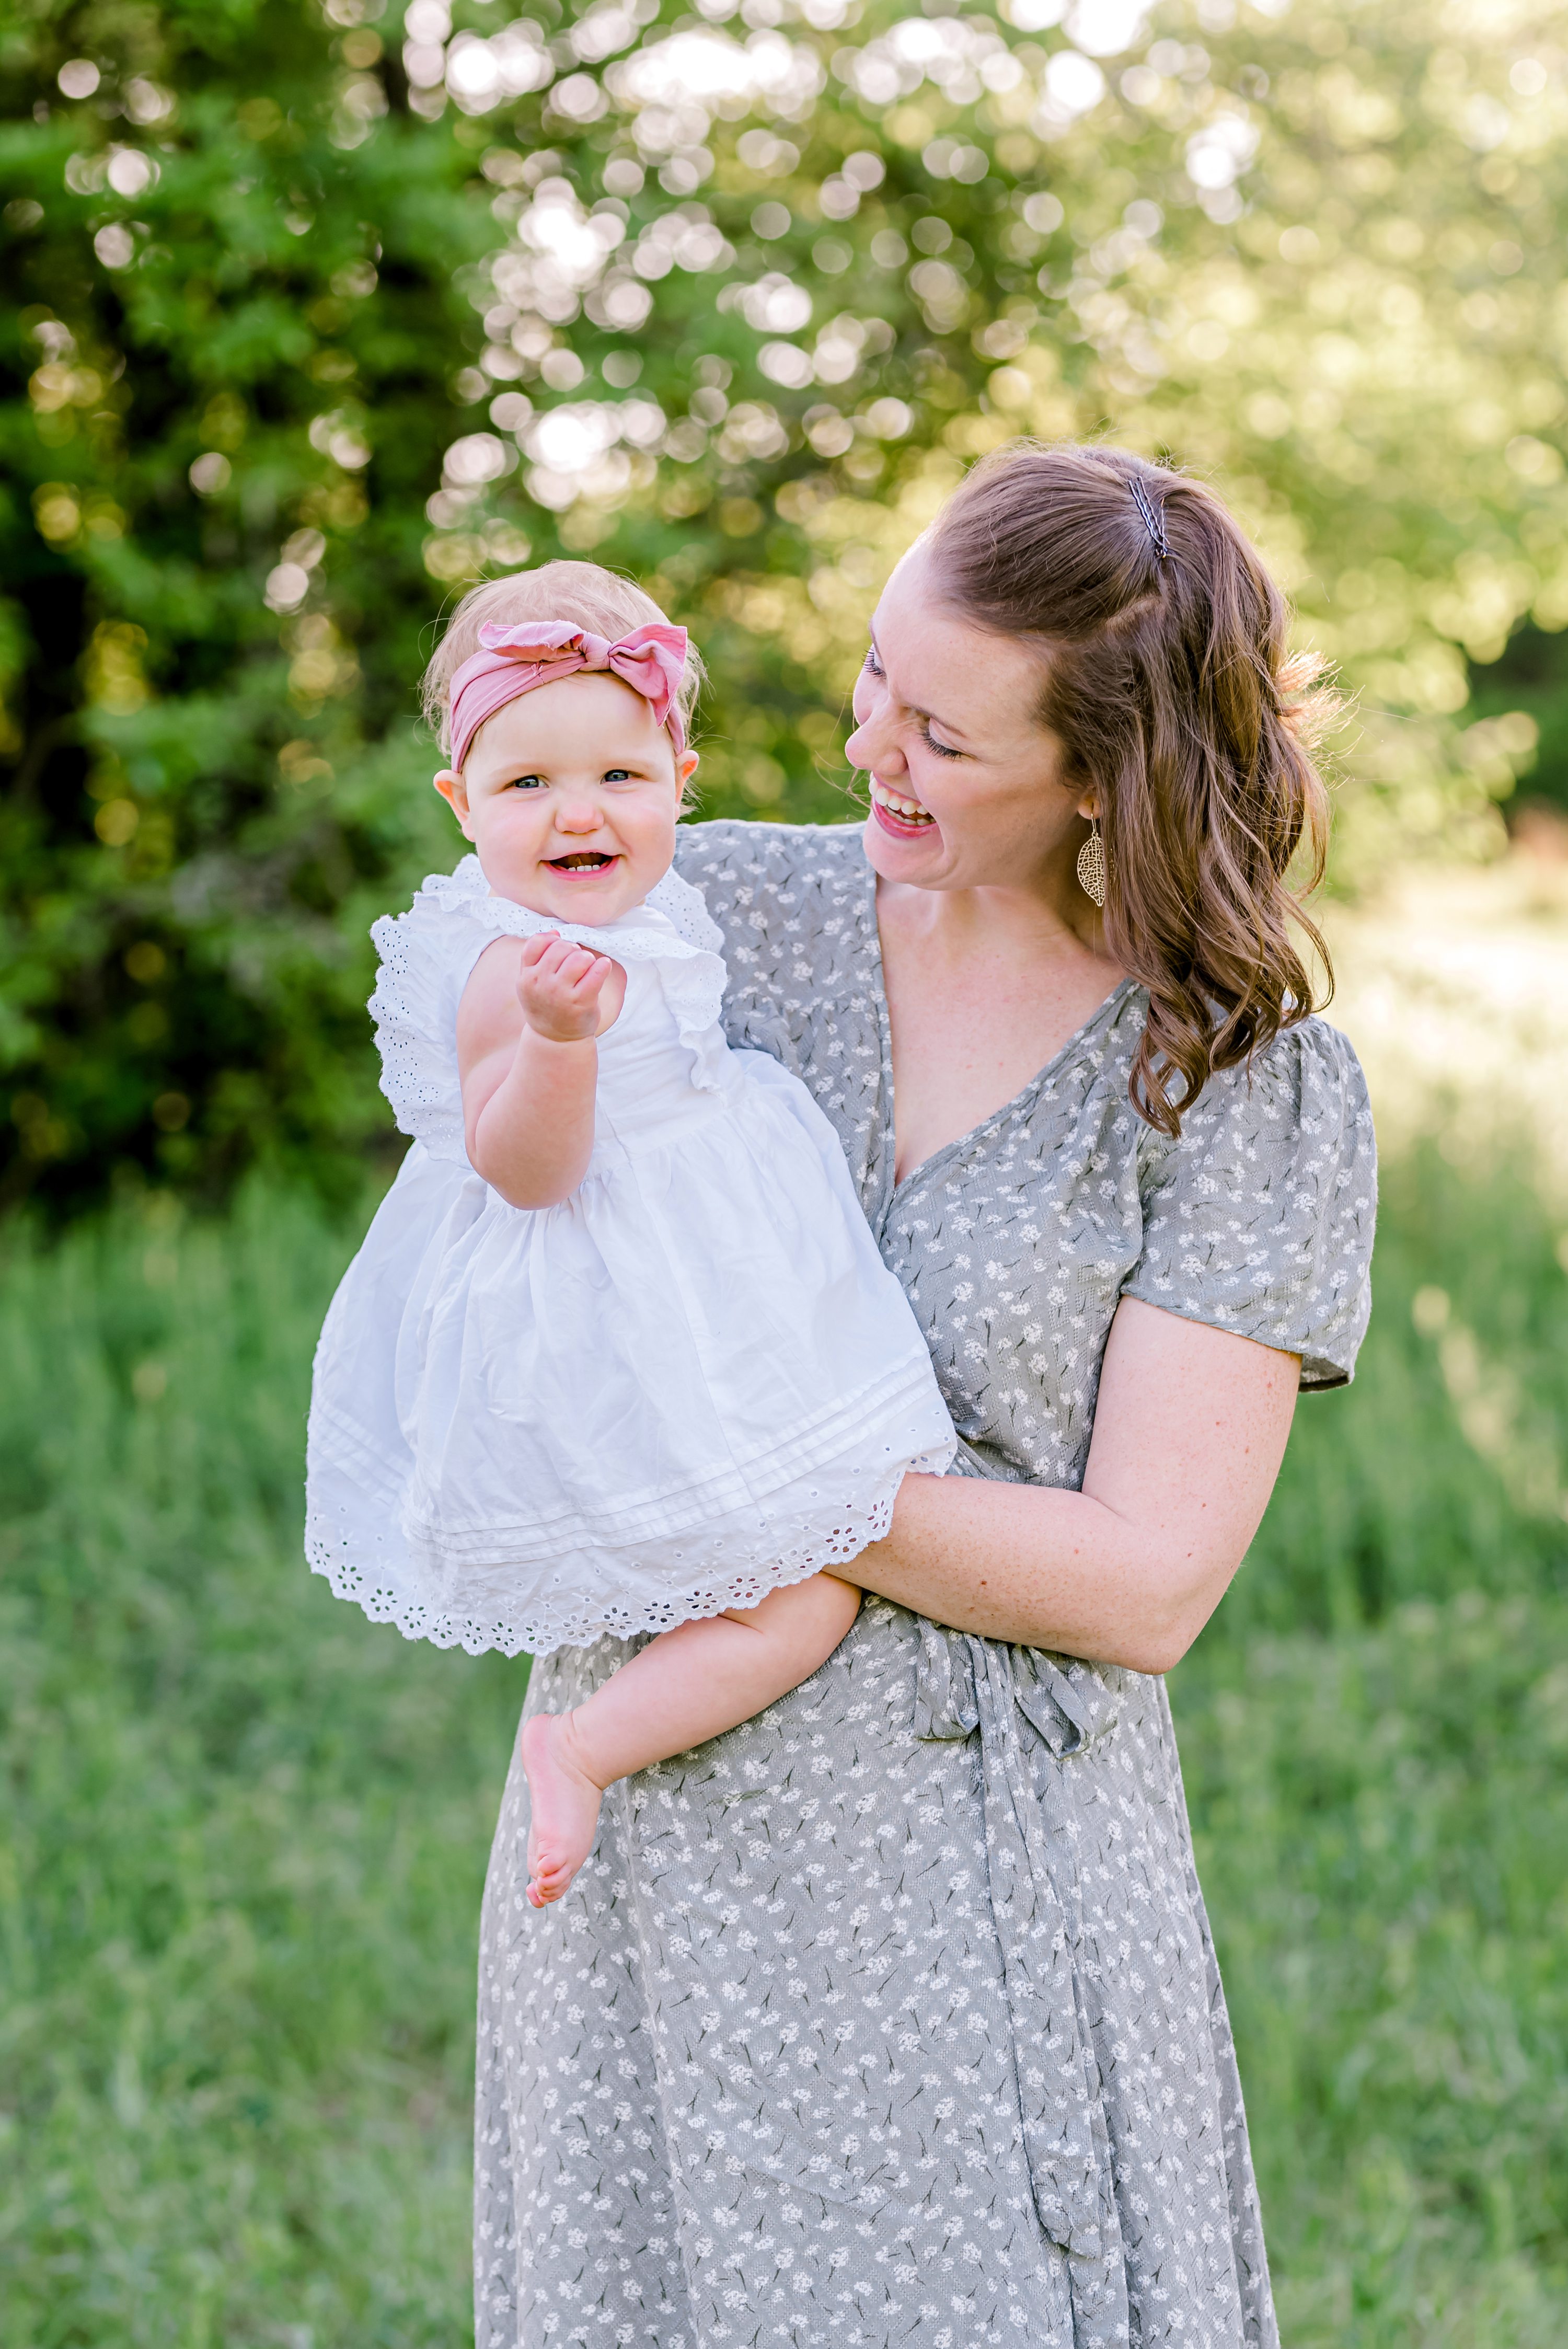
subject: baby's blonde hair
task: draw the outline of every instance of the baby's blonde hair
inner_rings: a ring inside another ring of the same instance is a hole
[[[560,620],[614,640],[642,626],[666,621],[666,616],[648,595],[627,580],[592,562],[559,560],[484,583],[469,593],[457,606],[423,677],[421,693],[424,717],[444,750],[449,750],[449,711],[450,679],[462,663],[481,649],[478,630],[483,624],[513,625],[528,621]],[[703,666],[695,647],[688,647],[684,675],[676,698],[689,738],[693,709],[704,679]]]

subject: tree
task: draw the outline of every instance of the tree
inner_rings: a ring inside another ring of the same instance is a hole
[[[42,1174],[65,1203],[91,1195],[114,1163],[221,1181],[261,1148],[341,1172],[385,1119],[369,1088],[367,920],[454,846],[427,787],[411,690],[440,600],[484,571],[569,550],[634,571],[697,636],[715,678],[702,742],[704,809],[850,814],[840,719],[880,580],[973,456],[1014,433],[1103,433],[1197,467],[1238,505],[1359,699],[1346,802],[1352,866],[1457,831],[1481,839],[1534,741],[1535,719],[1519,705],[1467,714],[1468,663],[1495,661],[1521,622],[1549,636],[1568,622],[1561,312],[1553,253],[1568,97],[1544,6],[1432,16],[1406,0],[1148,12],[1126,0],[1010,0],[1009,16],[823,0],[700,0],[696,16],[647,0],[503,5],[363,0],[173,0],[45,7],[5,36],[8,331],[5,694],[14,779],[7,802],[3,999],[16,1194]]]

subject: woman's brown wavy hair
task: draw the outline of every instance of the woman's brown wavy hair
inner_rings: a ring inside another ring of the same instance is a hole
[[[1134,1107],[1150,1124],[1172,1137],[1212,1071],[1240,1064],[1315,1009],[1313,984],[1288,926],[1297,920],[1332,982],[1326,946],[1286,883],[1287,870],[1305,847],[1305,889],[1322,878],[1328,800],[1309,749],[1324,696],[1311,691],[1316,662],[1286,653],[1287,607],[1259,558],[1216,497],[1200,483],[1116,449],[1019,442],[1000,450],[976,466],[940,514],[927,543],[945,599],[967,621],[1038,647],[1044,661],[1038,718],[1063,747],[1068,781],[1096,792],[1109,871],[1104,919],[1107,951],[1148,990],[1149,1015],[1128,1088]],[[1156,528],[1141,515],[1133,482],[1146,497]]]

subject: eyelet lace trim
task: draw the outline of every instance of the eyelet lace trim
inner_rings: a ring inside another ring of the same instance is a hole
[[[757,1604],[770,1592],[826,1570],[840,1570],[889,1530],[894,1501],[904,1473],[942,1466],[945,1454],[903,1458],[892,1469],[884,1463],[857,1477],[846,1471],[844,1497],[832,1508],[828,1530],[820,1496],[789,1507],[759,1506],[742,1534],[729,1519],[691,1546],[692,1580],[679,1591],[663,1588],[638,1599],[636,1557],[624,1555],[608,1573],[603,1551],[562,1553],[556,1567],[562,1587],[559,1600],[535,1594],[524,1607],[508,1593],[516,1568],[466,1568],[443,1574],[402,1557],[369,1554],[321,1506],[311,1511],[304,1548],[312,1569],[325,1576],[335,1596],[356,1602],[372,1620],[393,1622],[406,1637],[469,1651],[543,1655],[562,1647],[583,1647],[606,1635],[630,1639]],[[621,1596],[614,1601],[583,1598],[583,1583],[614,1581]],[[397,1523],[397,1498],[388,1495],[387,1519]]]
[[[634,915],[613,928],[559,923],[491,894],[476,855],[469,854],[451,874],[429,874],[405,914],[379,918],[370,932],[381,962],[370,1005],[382,1061],[381,1089],[393,1107],[397,1126],[439,1157],[465,1160],[464,1122],[455,1037],[458,1005],[473,964],[493,936],[529,936],[551,929],[622,961],[657,963],[682,1043],[695,1049],[718,1022],[727,970],[717,950],[722,935],[708,916],[699,891],[670,871],[650,893],[645,906],[665,919],[638,926]],[[699,1090],[714,1090],[716,1081],[697,1064],[693,1080]]]

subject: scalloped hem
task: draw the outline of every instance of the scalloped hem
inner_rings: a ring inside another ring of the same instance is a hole
[[[820,1572],[839,1570],[888,1531],[903,1475],[923,1464],[919,1458],[901,1468],[892,1486],[868,1505],[848,1505],[833,1512],[836,1523],[761,1562],[753,1556],[718,1578],[709,1575],[680,1592],[651,1594],[642,1601],[547,1605],[521,1609],[506,1607],[499,1593],[472,1591],[467,1605],[411,1569],[399,1578],[387,1574],[385,1559],[366,1568],[353,1556],[348,1539],[332,1537],[325,1511],[310,1512],[304,1547],[312,1571],[323,1576],[336,1597],[358,1605],[372,1621],[393,1623],[406,1638],[477,1654],[488,1652],[543,1656],[563,1647],[585,1647],[606,1636],[626,1639],[662,1633],[682,1623],[757,1605],[773,1590],[795,1585]],[[476,1574],[467,1579],[480,1584],[488,1578]]]

